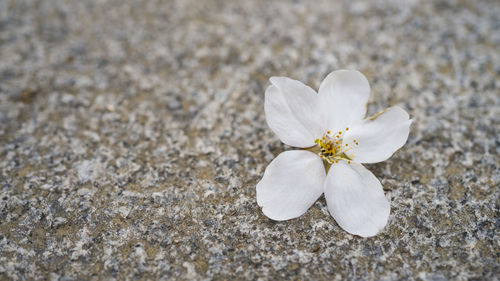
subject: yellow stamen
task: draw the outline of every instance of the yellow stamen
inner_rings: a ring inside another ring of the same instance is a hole
[[[329,130],[323,135],[321,139],[316,139],[315,142],[318,148],[318,155],[326,162],[330,164],[337,163],[342,159],[347,160],[349,164],[354,157],[353,153],[347,154],[348,151],[353,150],[354,146],[359,145],[358,141],[354,139],[352,143],[343,143],[343,139],[342,134],[350,128],[345,128],[345,131],[339,131],[335,135],[331,136],[331,131]]]

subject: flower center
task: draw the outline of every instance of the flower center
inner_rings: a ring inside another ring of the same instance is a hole
[[[336,132],[327,131],[321,139],[316,139],[315,142],[319,151],[318,155],[323,159],[330,164],[337,163],[339,160],[344,159],[350,163],[354,155],[352,153],[350,154],[346,153],[356,146],[360,144],[354,138],[352,144],[344,143],[343,139],[344,133],[350,129],[346,128],[344,131],[340,131]]]

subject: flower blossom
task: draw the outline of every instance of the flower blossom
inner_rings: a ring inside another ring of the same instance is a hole
[[[370,92],[369,83],[363,74],[354,70],[339,70],[331,73],[322,81],[318,93],[311,88],[296,80],[284,77],[270,77],[271,86],[265,91],[265,112],[268,125],[284,144],[302,149],[282,152],[267,166],[263,177],[256,186],[257,202],[266,216],[274,220],[280,221],[295,218],[305,213],[323,193],[330,212],[340,227],[352,234],[367,237],[373,236],[383,229],[387,223],[390,211],[390,204],[384,194],[382,186],[378,179],[361,164],[366,163],[376,163],[386,160],[407,142],[411,122],[408,113],[400,107],[393,106],[369,118],[364,119]]]

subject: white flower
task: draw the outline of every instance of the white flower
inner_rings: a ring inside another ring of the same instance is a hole
[[[361,163],[377,163],[387,159],[407,141],[411,121],[407,113],[399,107],[392,107],[365,120],[366,106],[370,92],[369,83],[362,73],[352,70],[338,70],[329,74],[321,84],[318,93],[301,82],[284,77],[270,77],[271,86],[267,88],[265,95],[265,112],[268,125],[285,144],[304,149],[298,150],[286,151],[277,156],[267,167],[263,177],[256,187],[258,204],[265,215],[274,220],[288,220],[302,215],[324,192],[329,211],[339,225],[349,233],[365,237],[376,235],[387,223],[390,211],[390,205],[383,192],[382,185],[372,173],[361,165]]]

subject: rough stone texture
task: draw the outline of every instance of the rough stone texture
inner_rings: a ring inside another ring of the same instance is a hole
[[[107,1],[34,1],[0,0],[0,280],[156,279],[187,280],[199,279],[376,280],[470,280],[498,279],[500,272],[500,189],[500,1],[369,1],[356,3],[332,1]],[[391,216],[385,230],[374,238],[364,239],[343,232],[329,214],[323,197],[301,218],[275,223],[264,216],[255,202],[255,187],[268,163],[279,153],[287,149],[266,125],[263,108],[264,94],[270,75],[288,76],[305,82],[315,88],[332,69],[355,68],[365,73],[373,89],[368,110],[371,115],[393,104],[406,108],[414,120],[407,145],[386,162],[367,166],[381,181],[391,202]]]

